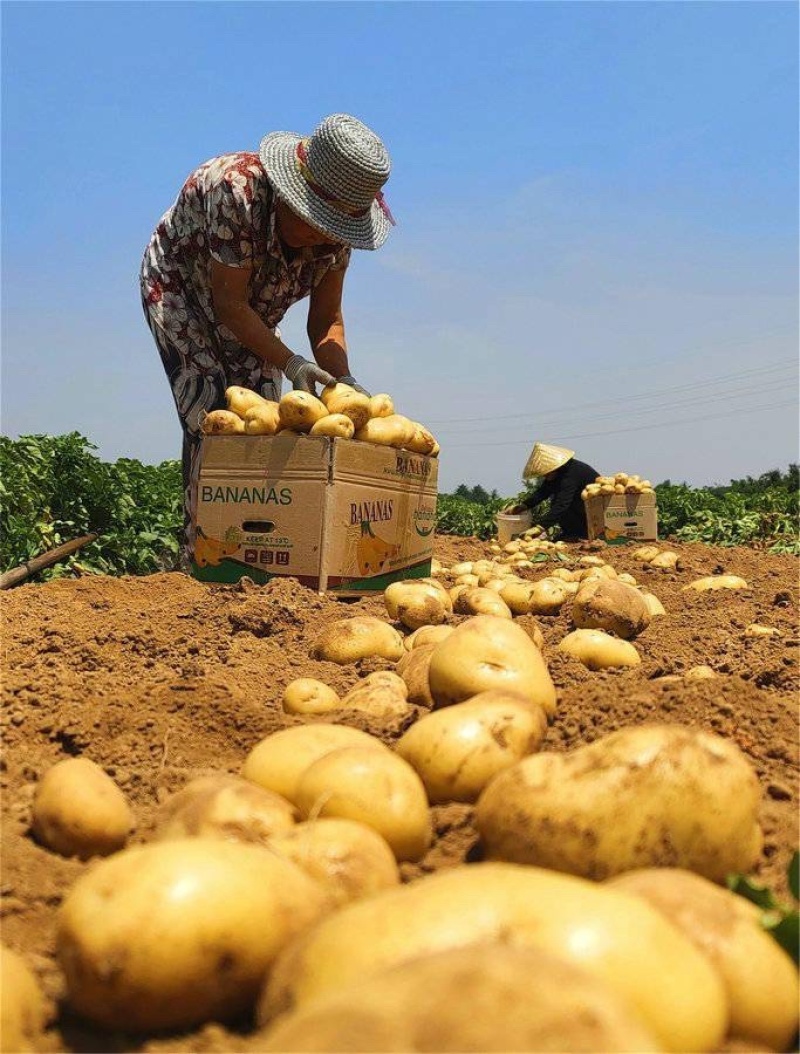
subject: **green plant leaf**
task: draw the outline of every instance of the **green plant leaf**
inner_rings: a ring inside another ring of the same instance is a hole
[[[795,900],[800,900],[800,852],[796,851],[793,855],[789,865],[787,874],[789,887]]]
[[[800,911],[794,910],[781,916],[775,921],[761,922],[765,927],[784,949],[793,959],[796,964],[800,964]]]
[[[732,874],[727,877],[726,884],[731,891],[745,898],[764,910],[772,910],[780,907],[771,889],[741,874]]]

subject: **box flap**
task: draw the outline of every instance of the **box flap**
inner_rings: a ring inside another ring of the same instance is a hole
[[[208,436],[203,438],[201,471],[206,475],[230,477],[235,476],[260,477],[274,479],[328,478],[330,458],[330,440],[325,437],[265,436]]]
[[[438,476],[438,463],[436,459],[393,448],[358,441],[337,439],[333,441],[332,477],[334,481],[366,482],[386,487],[400,486],[405,490],[436,493]]]

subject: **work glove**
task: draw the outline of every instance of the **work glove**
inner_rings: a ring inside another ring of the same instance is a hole
[[[283,372],[292,384],[294,390],[301,390],[316,395],[315,385],[319,384],[323,387],[335,383],[335,378],[320,368],[317,364],[306,359],[302,356],[294,354],[287,362],[283,368]]]
[[[358,392],[368,397],[371,397],[371,393],[358,383],[352,375],[345,375],[338,378],[339,383],[346,384]]]

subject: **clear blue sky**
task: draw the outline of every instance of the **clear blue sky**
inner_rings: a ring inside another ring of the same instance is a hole
[[[351,111],[383,136],[395,166],[385,192],[399,224],[381,251],[354,254],[344,297],[352,370],[371,390],[392,392],[400,410],[433,426],[442,444],[441,489],[466,481],[514,494],[534,439],[565,443],[603,472],[624,471],[700,484],[768,470],[798,457],[798,7],[794,2],[270,3],[6,3],[2,5],[2,431],[8,435],[79,430],[109,459],[125,456],[152,462],[178,456],[180,435],[168,387],[139,306],[137,272],[144,244],[191,169],[216,153],[255,148],[264,133],[281,129],[307,133],[328,112]],[[302,302],[287,314],[283,333],[294,350],[306,352]]]

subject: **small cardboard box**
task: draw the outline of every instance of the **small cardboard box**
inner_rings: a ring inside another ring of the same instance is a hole
[[[616,494],[614,495],[597,495],[585,499],[589,540],[602,539],[611,544],[620,544],[633,540],[651,541],[657,539],[657,506],[655,494]]]
[[[355,441],[322,437],[204,436],[198,491],[194,576],[203,581],[233,582],[246,575],[261,584],[276,576],[292,577],[313,588],[355,597],[383,591],[391,581],[430,575],[436,514],[438,461],[404,451]]]

